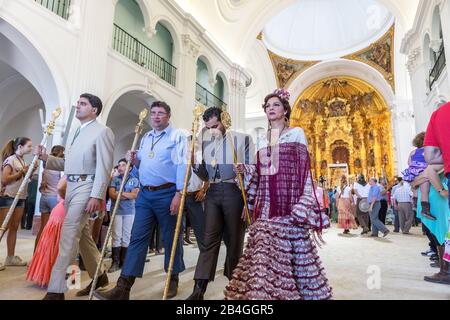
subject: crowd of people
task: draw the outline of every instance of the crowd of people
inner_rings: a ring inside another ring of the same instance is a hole
[[[333,218],[345,236],[361,227],[361,236],[386,237],[390,232],[386,225],[387,212],[393,212],[394,232],[408,235],[413,225],[422,222],[423,233],[428,237],[430,249],[423,252],[441,270],[425,281],[450,284],[448,223],[450,216],[447,190],[444,186],[448,182],[450,149],[445,137],[450,104],[445,105],[433,115],[427,133],[421,133],[415,138],[407,169],[389,185],[385,178],[368,178],[360,173],[353,184],[345,174],[334,189],[326,189],[313,179],[306,138],[302,129],[289,127],[291,109],[287,90],[279,89],[266,96],[263,105],[269,124],[267,134],[256,151],[251,136],[230,130],[222,118],[223,109],[212,107],[203,113],[204,128],[195,142],[197,153],[192,155],[187,151],[192,138],[170,125],[171,109],[165,102],[157,101],[150,106],[151,130],[143,135],[138,150],[129,150],[113,169],[114,133],[96,120],[102,110],[102,100],[91,94],[81,94],[75,113],[81,125],[69,135],[66,147],[55,145],[49,155],[43,145],[33,147],[29,138],[17,138],[8,142],[2,152],[2,163],[0,206],[0,224],[4,220],[29,168],[23,157],[33,152],[43,162],[42,180],[39,186],[41,222],[36,239],[33,258],[28,264],[27,279],[47,288],[46,300],[62,300],[67,289],[66,277],[71,265],[80,265],[93,280],[104,239],[102,232],[111,222],[111,212],[116,212],[112,226],[111,263],[108,268],[102,263],[94,294],[99,300],[128,300],[136,278],[142,277],[149,251],[164,254],[164,270],[168,269],[182,192],[185,192],[183,231],[179,233],[168,294],[169,299],[175,297],[178,291],[179,274],[184,271],[183,244],[191,244],[190,229],[194,233],[199,252],[194,278],[194,289],[188,300],[203,300],[209,282],[214,281],[222,241],[227,251],[223,274],[230,280],[224,291],[225,299],[304,299],[308,300],[331,299],[332,292],[316,248],[322,241],[322,231],[330,226]],[[17,232],[23,217],[27,193],[22,192],[8,224],[7,256],[0,268],[26,266],[27,262],[15,254]],[[108,273],[120,271],[120,276],[113,289],[107,291],[97,290],[109,285]],[[251,224],[245,223],[244,194],[251,216]],[[77,296],[88,296],[93,284],[92,280],[87,287],[77,292]],[[240,189],[239,174],[245,179],[245,190]],[[192,170],[186,174],[188,158],[192,160]],[[130,171],[126,172],[128,161],[132,164]],[[123,184],[123,191],[119,202],[119,190]],[[246,228],[249,236],[244,244]],[[185,175],[189,184],[184,185]]]

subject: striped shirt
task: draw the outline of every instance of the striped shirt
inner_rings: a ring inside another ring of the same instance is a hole
[[[411,188],[409,184],[403,183],[403,185],[401,185],[398,187],[396,189],[393,196],[395,200],[399,203],[407,203],[411,202]]]

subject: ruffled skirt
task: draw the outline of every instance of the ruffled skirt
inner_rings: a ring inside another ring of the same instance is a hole
[[[409,167],[402,172],[403,177],[403,181],[404,180],[410,183],[414,181],[414,179],[422,173],[427,168],[428,164],[426,163],[419,162],[413,161]]]
[[[332,290],[325,275],[324,269],[317,254],[317,250],[308,230],[291,224],[269,220],[257,220],[250,228],[249,238],[246,247],[229,283],[226,287],[224,292],[226,300],[321,300],[330,299],[332,295]]]
[[[59,250],[59,243],[61,234],[61,230],[63,225],[65,216],[64,202],[62,199],[52,211],[49,219],[43,230],[36,249],[29,266],[27,273],[27,280],[31,281],[42,287],[48,286],[53,266],[57,258]]]
[[[354,215],[352,214],[351,201],[349,198],[340,198],[338,202],[338,228],[341,228],[347,230],[352,229],[356,229],[357,225],[355,221]]]

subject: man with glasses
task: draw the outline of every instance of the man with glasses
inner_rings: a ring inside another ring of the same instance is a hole
[[[133,165],[139,169],[140,191],[136,200],[135,218],[131,234],[131,239],[123,267],[115,288],[105,292],[95,292],[96,299],[105,300],[129,300],[130,291],[136,277],[142,277],[152,228],[157,221],[162,229],[165,254],[165,261],[164,266],[166,273],[168,268],[179,206],[181,199],[181,191],[183,187],[186,168],[185,158],[186,144],[186,139],[182,132],[170,126],[171,109],[165,102],[157,101],[151,105],[150,109],[152,130],[146,133],[142,138],[139,150],[136,152],[128,151],[126,160],[131,160]],[[172,298],[177,294],[179,273],[185,270],[183,258],[183,241],[180,234],[175,255],[173,270],[167,297]]]

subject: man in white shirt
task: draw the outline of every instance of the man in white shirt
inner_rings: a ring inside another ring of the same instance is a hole
[[[361,227],[363,228],[361,235],[368,233],[370,230],[370,223],[369,212],[365,212],[361,211],[359,205],[364,198],[366,202],[369,192],[370,186],[365,180],[364,174],[359,174],[357,181],[353,185],[353,191],[358,198],[356,205],[357,214],[357,218]]]
[[[399,218],[400,228],[404,234],[409,234],[409,231],[413,224],[414,220],[414,212],[412,209],[412,194],[411,187],[407,182],[401,181],[395,191],[393,195],[395,202],[395,206],[397,207],[398,213]]]

